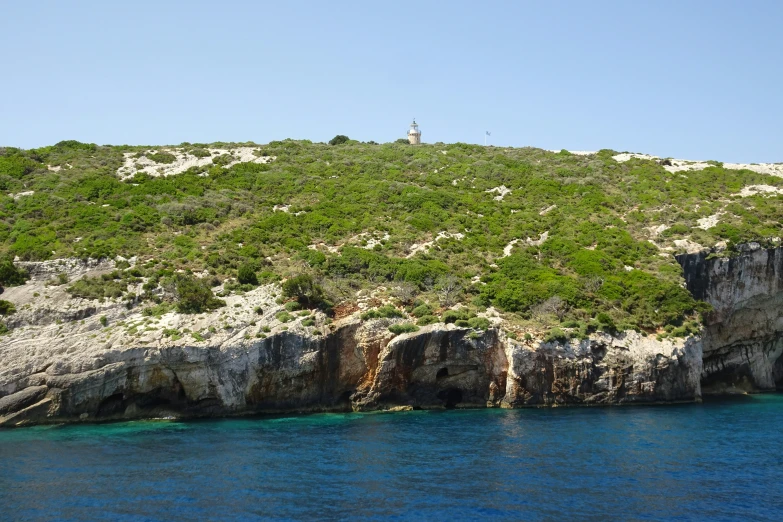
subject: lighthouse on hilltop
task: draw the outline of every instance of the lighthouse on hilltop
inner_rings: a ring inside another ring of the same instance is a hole
[[[416,145],[421,143],[421,133],[419,127],[414,118],[412,123],[408,132],[408,140],[411,145]]]

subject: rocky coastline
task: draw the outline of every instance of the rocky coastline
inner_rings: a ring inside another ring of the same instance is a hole
[[[732,258],[710,257],[705,253],[679,256],[688,290],[714,306],[700,336],[660,340],[631,330],[613,335],[598,333],[581,340],[548,343],[540,339],[518,340],[509,337],[498,323],[482,331],[440,323],[395,336],[387,327],[400,319],[361,320],[356,312],[333,322],[319,312],[310,316],[314,326],[276,323],[275,316],[283,308],[275,302],[273,285],[226,298],[226,309],[199,315],[167,314],[155,320],[114,300],[101,303],[71,297],[60,287],[45,285],[55,268],[44,264],[28,267],[33,279],[23,286],[7,289],[3,297],[17,303],[13,332],[0,339],[0,426],[168,417],[175,418],[290,412],[339,411],[379,411],[409,409],[499,407],[503,408],[695,402],[707,394],[773,391],[783,382],[783,318],[781,314],[783,249],[751,248]],[[112,269],[95,262],[89,266],[74,264],[56,268],[76,275]],[[212,325],[207,337],[170,333],[203,331]]]

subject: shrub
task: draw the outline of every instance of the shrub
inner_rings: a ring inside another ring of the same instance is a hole
[[[470,328],[484,330],[490,327],[491,323],[487,318],[481,317],[475,317],[468,320],[468,325]]]
[[[568,341],[569,337],[564,331],[558,328],[552,328],[547,334],[544,338],[544,342],[558,342],[563,343]]]
[[[301,324],[306,327],[313,326],[315,325],[315,320],[311,318],[310,318],[303,320]]]
[[[282,286],[283,291],[283,295],[287,297],[296,298],[301,305],[309,308],[321,306],[325,304],[325,298],[323,290],[313,279],[309,274],[301,274],[285,281]]]
[[[335,137],[331,139],[328,143],[333,146],[343,144],[349,141],[350,138],[344,135],[336,135]]]
[[[4,300],[0,300],[0,316],[6,316],[14,314],[16,311],[15,305],[8,301]]]
[[[289,313],[285,311],[281,311],[276,314],[276,319],[282,323],[286,323],[291,321],[295,319],[295,317]]]
[[[602,312],[596,315],[596,320],[599,324],[602,331],[611,333],[616,332],[617,328],[612,318],[605,312]]]
[[[467,320],[468,318],[467,314],[463,311],[459,310],[448,310],[443,313],[441,318],[442,322],[447,323],[454,323],[459,320]]]
[[[101,316],[99,320],[100,324],[104,327],[106,327],[108,324],[108,320],[106,316]]]
[[[428,315],[432,315],[434,309],[430,305],[425,303],[414,308],[411,313],[415,317],[420,318]]]
[[[200,313],[216,309],[225,306],[225,301],[216,298],[213,293],[207,281],[197,279],[191,275],[178,275],[176,279],[177,305],[177,310],[182,313]]]
[[[22,285],[29,279],[29,276],[25,270],[16,267],[10,258],[6,258],[1,260],[0,261],[0,287]]]
[[[220,154],[222,155],[214,156],[212,159],[213,164],[219,166],[226,166],[234,161],[234,157],[229,154]]]
[[[289,312],[300,310],[303,307],[296,301],[290,301],[286,303],[285,304],[285,309]]]
[[[419,318],[416,324],[420,326],[422,326],[430,324],[438,323],[439,321],[438,317],[434,315],[424,315]]]
[[[162,152],[158,152],[151,154],[147,154],[146,157],[150,160],[156,163],[169,164],[176,162],[176,156],[170,153],[160,151]]]
[[[104,298],[117,298],[122,297],[127,288],[127,282],[119,281],[97,277],[92,278],[86,277],[73,283],[66,291],[73,296],[85,299],[91,299],[100,300]]]
[[[369,310],[360,315],[362,320],[384,318],[394,318],[403,317],[403,313],[398,310],[398,309],[391,305],[384,305],[384,306],[374,309]]]
[[[400,323],[389,326],[388,330],[397,335],[404,333],[413,332],[418,331],[419,328],[415,325],[411,323]]]
[[[470,327],[469,321],[465,319],[459,319],[454,322],[455,326],[466,328]]]
[[[237,274],[237,279],[240,284],[258,286],[258,280],[255,272],[252,266],[246,264],[239,267]]]

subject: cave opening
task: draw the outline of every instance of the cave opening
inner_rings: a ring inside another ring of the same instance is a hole
[[[115,393],[102,400],[97,409],[96,414],[97,417],[104,417],[118,414],[124,412],[124,397],[122,393]]]
[[[445,408],[450,409],[455,408],[457,404],[461,403],[463,399],[462,391],[456,388],[449,388],[438,393],[438,397],[444,404]]]
[[[444,368],[439,369],[436,374],[436,380],[440,380],[444,378],[449,376],[448,368],[444,366]]]

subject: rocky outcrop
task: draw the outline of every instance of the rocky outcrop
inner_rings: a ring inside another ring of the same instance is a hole
[[[705,252],[680,256],[678,260],[683,267],[687,287],[696,298],[708,302],[714,307],[714,311],[706,316],[703,337],[703,363],[702,384],[703,392],[709,394],[768,391],[783,387],[783,278],[783,248],[764,249],[753,243],[743,247],[739,255],[732,257],[711,257]]]
[[[284,307],[275,301],[280,289],[271,285],[226,298],[226,307],[205,314],[185,315],[171,311],[158,316],[140,306],[127,308],[127,300],[93,301],[69,297],[63,285],[51,284],[52,270],[30,266],[33,279],[25,285],[8,289],[4,297],[15,303],[14,330],[0,339],[0,425],[12,426],[36,423],[166,417],[241,415],[265,412],[362,411],[426,408],[559,406],[698,401],[702,394],[700,376],[713,375],[712,369],[702,368],[702,339],[661,339],[632,332],[617,335],[593,334],[589,339],[550,343],[537,340],[520,341],[508,338],[499,326],[478,330],[447,324],[428,325],[413,333],[394,335],[388,326],[403,319],[360,320],[357,313],[334,322],[318,311],[297,312],[292,320],[280,314]],[[69,275],[106,270],[106,266],[67,266]],[[764,370],[774,382],[776,369],[761,357],[752,360],[765,362]],[[770,311],[765,332],[777,329]],[[743,317],[741,308],[721,317]],[[769,288],[757,295],[772,295],[776,289]],[[739,298],[736,289],[726,302]]]
[[[630,331],[616,336],[597,334],[586,340],[563,343],[544,343],[532,348],[512,342],[508,343],[509,375],[503,406],[515,407],[529,405],[586,405],[691,401],[700,401],[701,343],[698,338],[662,341]]]
[[[63,421],[223,415],[292,411],[359,411],[422,408],[477,407],[510,407],[576,404],[619,404],[629,402],[694,401],[699,399],[700,346],[697,340],[676,344],[630,334],[617,339],[607,336],[566,344],[524,344],[506,338],[495,328],[479,331],[448,325],[430,325],[414,333],[397,336],[388,331],[387,319],[363,323],[354,317],[340,322],[326,336],[315,336],[302,332],[281,331],[264,339],[225,338],[220,342],[200,346],[186,343],[121,349],[86,349],[67,354],[44,350],[32,359],[23,359],[17,364],[5,357],[0,392],[0,426]]]

